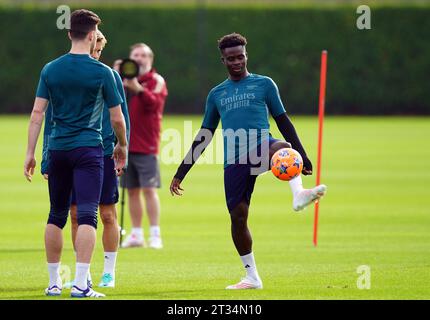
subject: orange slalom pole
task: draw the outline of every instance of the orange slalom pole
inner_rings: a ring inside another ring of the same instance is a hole
[[[320,185],[321,167],[322,147],[323,129],[325,106],[326,81],[327,65],[327,51],[323,50],[321,54],[321,63],[320,80],[319,103],[319,119],[318,142],[317,164],[316,181],[316,185]],[[315,204],[314,217],[314,223],[313,242],[314,246],[317,246],[318,240],[318,229],[319,207],[319,203],[318,200]]]

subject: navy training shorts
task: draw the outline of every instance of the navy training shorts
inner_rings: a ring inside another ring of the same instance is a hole
[[[118,203],[119,197],[118,182],[118,178],[115,171],[115,164],[113,159],[109,156],[104,156],[103,182],[102,189],[100,197],[99,204],[104,205],[109,205]],[[71,205],[76,205],[76,195],[73,189],[71,201]]]
[[[237,163],[239,164],[231,164],[224,168],[224,183],[225,195],[227,206],[230,213],[237,205],[243,201],[250,205],[251,198],[256,180],[259,174],[252,174],[251,169],[256,166],[250,163],[243,164]],[[271,135],[269,138],[269,147],[274,143],[281,140],[274,139]]]
[[[48,182],[51,207],[48,220],[48,224],[53,224],[62,229],[66,224],[70,208],[72,189],[75,193],[77,208],[78,225],[85,224],[97,227],[97,212],[103,181],[103,150],[100,145],[99,147],[81,147],[66,151],[60,150],[50,150],[50,161],[48,171],[49,177]]]

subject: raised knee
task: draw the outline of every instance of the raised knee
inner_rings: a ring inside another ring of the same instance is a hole
[[[292,147],[290,143],[286,141],[276,141],[271,147],[271,149],[275,152],[281,149],[286,148],[290,148]]]
[[[269,154],[270,158],[271,159],[276,152],[281,149],[286,148],[290,148],[292,147],[290,143],[286,141],[277,141],[271,145]]]

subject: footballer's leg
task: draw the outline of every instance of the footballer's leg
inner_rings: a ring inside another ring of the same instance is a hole
[[[231,232],[233,241],[236,248],[240,256],[246,255],[252,252],[252,239],[250,231],[247,224],[248,218],[248,213],[249,209],[248,205],[245,201],[241,201],[230,213],[231,223]]]
[[[67,158],[62,151],[50,151],[49,177],[48,181],[50,201],[51,207],[45,231],[45,245],[49,276],[49,287],[45,290],[45,294],[51,296],[60,295],[62,290],[62,283],[59,272],[61,255],[63,244],[62,230],[67,222],[67,218],[70,205],[70,196],[73,184],[73,179],[72,168]]]
[[[119,241],[119,229],[117,219],[116,209],[115,204],[108,205],[104,205],[100,204],[100,214],[103,225],[103,234],[102,239],[104,251],[104,267],[101,282],[99,283],[99,287],[107,287],[111,288],[115,287],[115,269],[118,249]]]
[[[247,275],[238,283],[227,287],[226,289],[258,289],[262,288],[262,282],[258,274],[252,250],[252,237],[247,223],[248,219],[249,205],[255,183],[256,177],[251,174],[249,165],[231,165],[225,168],[224,172],[225,192],[227,204],[230,213],[231,221],[231,232],[233,241],[241,259]]]
[[[231,230],[233,241],[242,261],[243,264],[246,271],[246,277],[236,284],[228,286],[226,289],[262,289],[262,282],[258,274],[255,261],[252,250],[252,239],[250,231],[247,224],[249,208],[247,201],[242,201],[230,212],[231,222]]]
[[[325,195],[327,188],[326,186],[322,184],[310,189],[304,189],[303,186],[301,175],[289,181],[290,186],[293,194],[293,209],[296,211],[300,211],[307,207],[311,203],[318,200]],[[285,141],[277,140],[271,138],[270,142],[269,155],[270,159],[279,149],[286,148],[291,148],[291,144]]]
[[[99,286],[113,288],[115,285],[115,269],[119,240],[119,227],[117,219],[116,204],[119,198],[118,181],[115,170],[115,164],[111,156],[104,156],[104,166],[103,183],[99,206],[101,219],[103,224],[103,234],[102,239],[104,251],[104,268],[102,278]]]
[[[85,147],[74,149],[71,154],[75,162],[73,180],[76,197],[78,226],[75,243],[76,251],[76,266],[75,283],[71,291],[71,297],[84,298],[93,297],[95,298],[104,297],[104,294],[96,292],[88,286],[87,277],[94,248],[96,239],[97,217],[97,211],[99,203],[103,179],[103,151],[101,146],[97,147]]]
[[[75,257],[76,259],[76,248],[75,243],[76,239],[76,235],[78,228],[77,211],[76,198],[75,193],[76,192],[72,191],[71,204],[70,208],[71,230],[72,243],[74,251]],[[91,273],[89,268],[88,272],[87,281],[88,286],[92,288],[93,284],[92,283]],[[64,288],[70,289],[74,286],[74,281],[72,280],[64,284]]]
[[[76,259],[76,250],[75,243],[77,230],[78,226],[77,221],[77,210],[74,192],[72,192],[72,200],[70,208],[71,231],[72,242],[74,253]],[[70,280],[64,284],[64,288],[70,289],[74,286],[74,281]]]

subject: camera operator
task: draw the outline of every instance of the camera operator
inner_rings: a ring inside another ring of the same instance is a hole
[[[159,249],[163,247],[161,238],[159,222],[160,218],[160,205],[157,190],[161,186],[160,179],[159,161],[158,157],[162,116],[167,94],[167,88],[164,78],[153,69],[154,54],[150,47],[143,43],[138,43],[131,46],[129,58],[137,64],[139,70],[137,77],[125,78],[123,82],[129,98],[130,132],[129,157],[127,170],[120,184],[128,190],[129,204],[132,226],[132,231],[123,243],[121,247],[146,247],[142,226],[143,206],[141,193],[143,193],[150,225],[149,248]],[[114,65],[115,69],[120,70],[121,60],[117,60]]]

